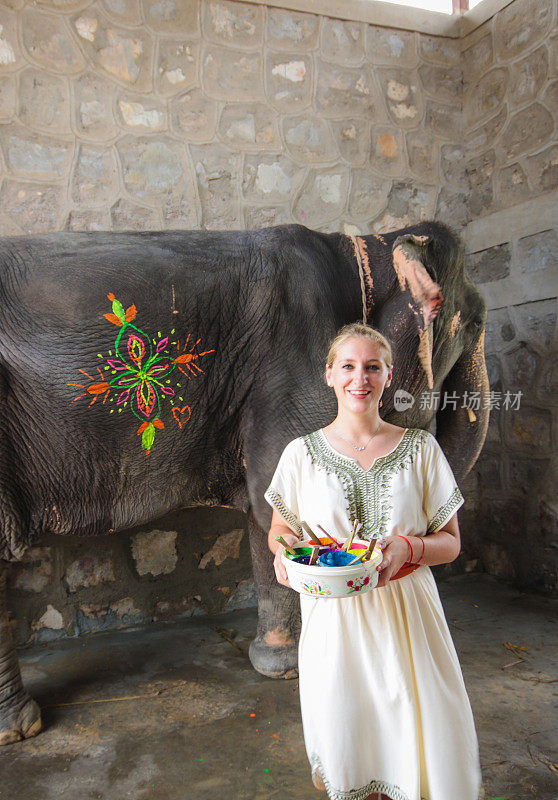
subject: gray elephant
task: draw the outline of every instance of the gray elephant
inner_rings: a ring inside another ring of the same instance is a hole
[[[271,512],[263,496],[282,450],[290,440],[328,422],[335,407],[322,379],[327,343],[341,325],[365,318],[393,342],[395,373],[381,410],[385,418],[399,425],[428,428],[436,415],[437,436],[459,480],[471,468],[483,444],[488,420],[486,374],[483,349],[484,305],[464,273],[462,248],[454,233],[434,221],[381,236],[352,237],[318,233],[294,224],[250,232],[69,233],[0,239],[0,745],[31,736],[40,731],[40,710],[23,688],[8,622],[5,597],[8,567],[44,534],[103,535],[148,522],[172,510],[197,504],[231,506],[248,511],[252,557],[259,598],[258,632],[249,652],[255,669],[269,676],[289,676],[296,668],[297,596],[275,582],[266,538]],[[474,396],[475,405],[453,404],[437,411],[423,396],[444,390],[451,397]]]

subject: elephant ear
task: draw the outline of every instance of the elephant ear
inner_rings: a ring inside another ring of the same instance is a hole
[[[423,264],[424,254],[432,237],[425,235],[406,234],[397,238],[393,245],[393,264],[401,290],[409,292],[410,298],[409,305],[416,317],[419,339],[418,356],[426,377],[429,388],[433,388],[432,356],[433,340],[433,329],[432,324],[441,309],[443,298],[441,288],[435,281]]]

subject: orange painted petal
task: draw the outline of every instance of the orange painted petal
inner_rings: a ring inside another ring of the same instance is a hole
[[[141,424],[137,432],[137,435],[141,435],[146,428],[147,428],[150,423],[146,421]]]
[[[159,429],[164,429],[164,423],[158,418],[153,421],[154,428],[155,427]]]
[[[107,297],[111,302],[115,300],[115,295],[113,293],[109,293],[108,292]]]
[[[109,384],[104,382],[102,383],[98,383],[90,385],[86,390],[89,394],[98,395],[108,390],[109,388]]]
[[[125,318],[126,322],[131,322],[136,317],[137,313],[137,309],[135,305],[133,305],[126,309]]]
[[[103,315],[108,321],[120,327],[122,326],[122,323],[120,319],[115,315],[111,313],[107,313]]]
[[[197,356],[191,353],[181,355],[176,358],[172,363],[186,363],[197,357]]]

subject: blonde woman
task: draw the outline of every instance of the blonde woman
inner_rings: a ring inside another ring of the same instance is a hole
[[[336,800],[477,800],[480,789],[480,771],[474,723],[459,664],[429,566],[453,561],[461,551],[457,512],[463,500],[445,456],[433,436],[424,430],[399,428],[380,419],[379,410],[382,394],[393,378],[391,346],[381,334],[363,323],[344,327],[332,343],[326,362],[325,379],[336,395],[338,407],[335,419],[328,426],[291,442],[284,451],[265,497],[274,509],[269,537],[277,580],[288,586],[277,535],[292,544],[301,536],[303,521],[316,531],[318,523],[335,535],[349,536],[355,518],[364,524],[359,536],[384,540],[378,588],[361,596],[338,599],[301,596],[302,628],[299,649],[300,697],[305,740],[315,785]]]

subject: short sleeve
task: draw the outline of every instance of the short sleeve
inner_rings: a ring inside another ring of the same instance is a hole
[[[429,435],[424,444],[423,459],[424,501],[424,512],[428,520],[427,533],[432,533],[443,527],[463,504],[464,499],[458,487],[450,466],[439,444],[433,436]]]
[[[298,497],[298,488],[300,484],[300,464],[298,440],[294,440],[284,449],[270,484],[264,495],[267,501],[280,515],[286,523],[297,535],[302,536],[303,532],[300,522],[300,517]]]

